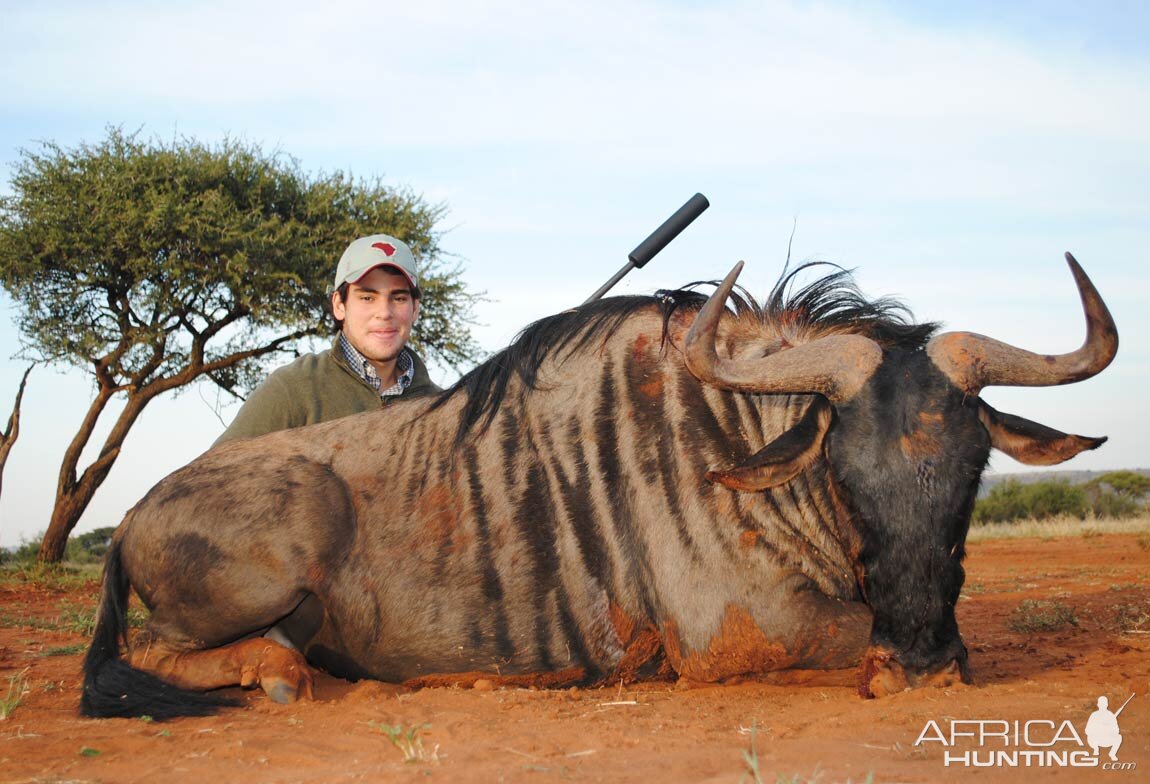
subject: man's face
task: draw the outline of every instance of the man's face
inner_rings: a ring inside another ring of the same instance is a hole
[[[412,327],[418,314],[418,301],[412,298],[408,281],[402,274],[387,267],[377,267],[356,283],[350,283],[346,302],[341,301],[337,292],[332,294],[332,307],[335,317],[343,321],[342,331],[350,343],[373,364],[384,364],[394,361],[408,341]]]

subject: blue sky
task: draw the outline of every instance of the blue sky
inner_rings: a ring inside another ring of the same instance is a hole
[[[738,258],[748,261],[744,282],[756,293],[765,293],[780,271],[792,230],[794,259],[827,259],[855,269],[867,294],[899,294],[920,318],[988,334],[1038,352],[1065,352],[1080,345],[1085,330],[1062,252],[1073,251],[1109,301],[1123,341],[1116,363],[1091,382],[1053,389],[990,389],[983,396],[996,407],[1072,432],[1111,435],[1111,443],[1066,465],[1070,468],[1146,467],[1150,427],[1139,413],[1150,376],[1150,272],[1150,7],[1143,3],[747,2],[423,2],[231,2],[0,3],[0,189],[19,150],[49,139],[68,145],[101,137],[109,123],[167,138],[181,134],[212,142],[230,134],[290,153],[312,171],[341,169],[403,185],[449,207],[442,246],[462,259],[471,286],[489,292],[476,333],[485,348],[496,350],[529,321],[581,301],[624,262],[630,249],[693,193],[703,191],[713,207],[649,266],[630,275],[615,291],[637,293],[723,275]],[[40,368],[29,381],[21,436],[7,467],[0,507],[0,543],[7,546],[46,527],[60,457],[92,392],[83,374]],[[205,449],[222,429],[210,387],[152,404],[79,528],[113,524],[152,484]],[[0,415],[6,415],[22,369],[12,303],[0,294]],[[994,471],[1022,468],[999,455]]]

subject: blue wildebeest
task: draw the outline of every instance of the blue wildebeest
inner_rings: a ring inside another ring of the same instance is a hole
[[[672,674],[704,682],[786,668],[858,668],[860,693],[873,697],[911,686],[967,680],[966,651],[953,613],[963,580],[964,542],[979,482],[992,446],[1031,464],[1056,464],[1106,440],[1069,435],[992,408],[978,397],[988,385],[1057,385],[1100,373],[1117,351],[1116,327],[1094,286],[1068,253],[1087,319],[1086,344],[1067,355],[1041,356],[971,333],[935,334],[934,324],[915,324],[897,302],[865,300],[842,270],[800,287],[786,275],[762,306],[733,291],[738,266],[709,299],[686,291],[604,300],[541,320],[439,398],[220,446],[163,480],[126,515],[109,552],[99,620],[86,661],[82,712],[95,716],[147,714],[157,718],[210,712],[224,700],[203,690],[238,684],[261,687],[280,702],[312,692],[309,662],[339,675],[420,684],[493,678],[509,683],[555,685]],[[260,635],[309,606],[315,610],[296,651]],[[129,587],[151,611],[150,622],[121,655]]]

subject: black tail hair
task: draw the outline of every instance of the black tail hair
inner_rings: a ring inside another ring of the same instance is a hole
[[[84,679],[80,707],[80,715],[96,718],[147,716],[157,721],[179,717],[212,715],[222,708],[239,705],[236,701],[226,697],[183,689],[164,682],[155,676],[132,667],[120,657],[120,649],[127,639],[127,605],[129,582],[122,565],[119,541],[114,541],[107,554],[104,570],[102,596],[92,643],[86,655],[83,666]]]

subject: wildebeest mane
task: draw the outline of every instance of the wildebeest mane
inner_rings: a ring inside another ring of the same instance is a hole
[[[563,352],[574,353],[593,343],[597,339],[605,339],[615,332],[623,322],[638,311],[656,304],[662,308],[665,335],[667,322],[677,307],[688,305],[698,308],[706,301],[706,296],[685,288],[671,292],[660,292],[654,296],[626,296],[603,299],[538,320],[524,328],[509,345],[467,373],[441,394],[428,410],[434,411],[460,392],[467,396],[456,435],[457,445],[462,443],[471,429],[478,424],[483,430],[488,426],[502,404],[512,379],[518,377],[527,389],[539,389],[538,370],[546,358]]]
[[[915,323],[911,311],[900,301],[889,296],[870,300],[858,289],[851,271],[828,262],[806,262],[790,271],[785,270],[769,295],[761,313],[763,324],[779,333],[787,332],[800,334],[808,341],[832,334],[858,334],[873,339],[882,346],[899,346],[912,349],[923,346],[939,327],[935,322]],[[800,275],[817,267],[829,267],[832,271],[800,287],[797,282]]]
[[[474,427],[487,428],[503,403],[513,378],[518,377],[527,390],[540,389],[539,370],[545,359],[565,352],[568,356],[614,334],[624,321],[645,308],[659,306],[663,322],[662,341],[667,340],[669,320],[681,308],[700,309],[708,296],[695,290],[700,286],[717,286],[717,282],[699,281],[674,290],[661,290],[652,296],[621,296],[601,300],[537,320],[523,329],[509,345],[467,373],[438,397],[429,410],[435,411],[460,392],[467,395],[454,441],[460,446]],[[867,299],[858,289],[849,271],[825,262],[812,262],[784,272],[762,306],[742,288],[737,286],[730,299],[738,319],[756,324],[765,335],[784,336],[797,334],[806,340],[837,333],[863,334],[883,345],[921,346],[937,328],[936,323],[914,324],[909,309],[893,298]],[[835,270],[796,289],[796,276],[811,268],[826,265]]]

